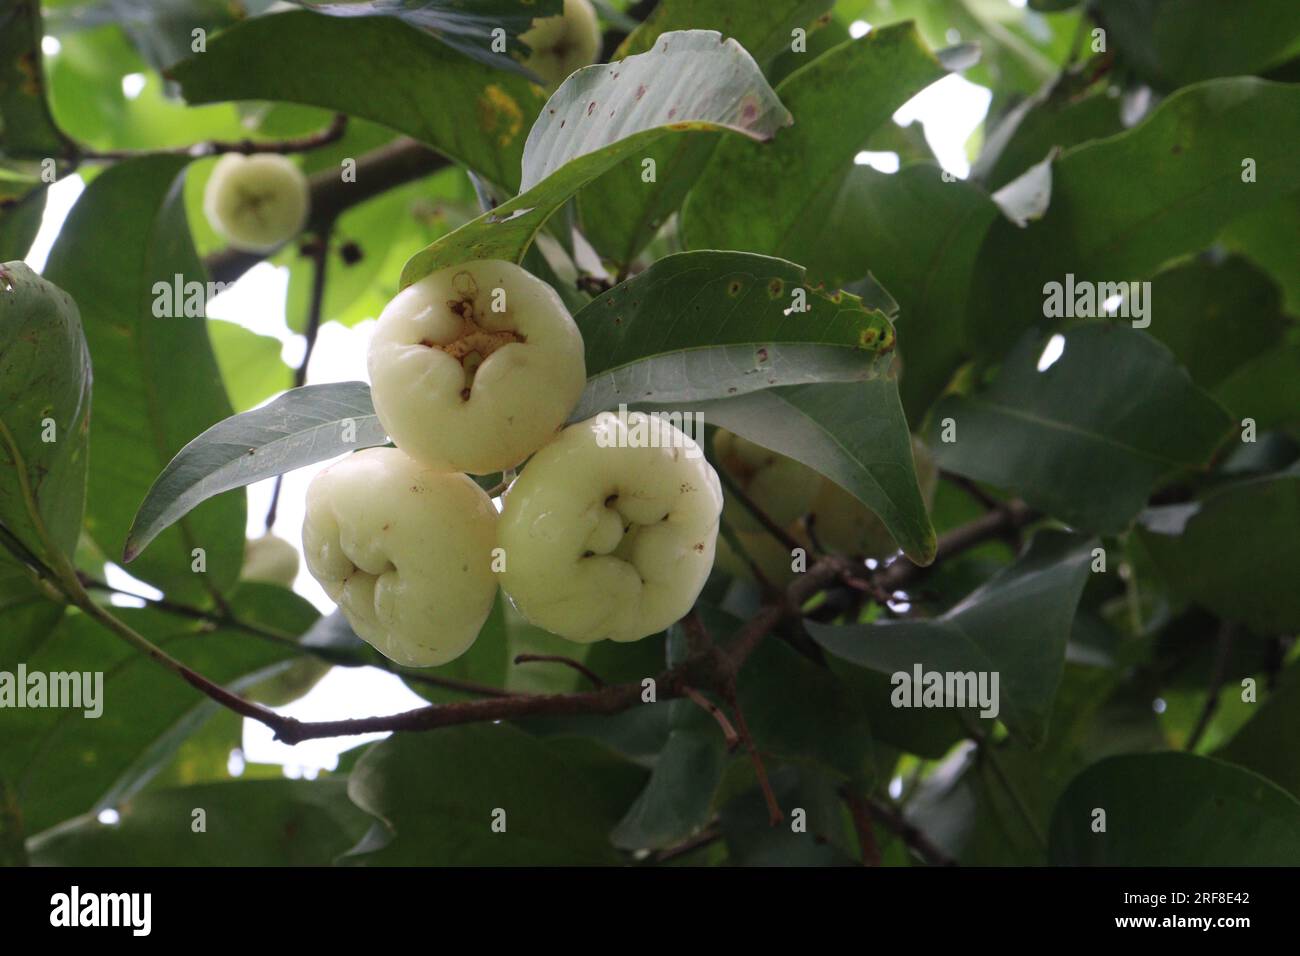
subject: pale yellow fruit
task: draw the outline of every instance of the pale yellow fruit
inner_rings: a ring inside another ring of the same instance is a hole
[[[302,541],[308,569],[347,618],[357,635],[394,661],[408,666],[434,666],[453,660],[471,647],[490,611],[497,587],[491,564],[498,515],[488,495],[465,475],[441,472],[418,463],[397,449],[374,448],[357,452],[319,473],[308,488]]]
[[[204,189],[204,211],[214,230],[236,248],[256,252],[269,251],[297,235],[306,223],[310,207],[310,193],[306,177],[294,162],[277,154],[244,155],[232,153],[223,156],[217,161]]]
[[[725,430],[719,428],[713,435],[714,460],[752,501],[777,524],[784,527],[809,512],[821,480],[817,472],[797,461]],[[738,532],[767,533],[762,525],[742,503],[728,496],[725,506],[725,519]]]
[[[298,551],[291,543],[271,533],[246,541],[245,559],[240,575],[241,579],[280,585],[287,588],[292,587],[298,573],[300,562]]]
[[[533,624],[573,641],[587,643],[603,639],[633,641],[664,630],[690,611],[713,565],[722,497],[717,476],[694,441],[666,422],[660,425],[661,447],[630,447],[634,429],[646,427],[646,416],[633,412],[624,417],[607,412],[568,428],[534,456],[505,495],[499,538],[507,563],[500,582],[520,612]]]
[[[436,271],[399,293],[383,310],[369,346],[368,365],[377,416],[396,445],[415,459],[441,470],[488,474],[513,467],[553,437],[574,408],[586,383],[582,336],[555,290],[514,263],[497,260],[477,260]]]
[[[601,36],[595,8],[588,0],[564,0],[563,14],[534,20],[531,28],[519,37],[532,51],[523,64],[551,87],[557,86],[577,69],[595,62],[600,49]]]

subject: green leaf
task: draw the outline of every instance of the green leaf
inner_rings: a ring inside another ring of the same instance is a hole
[[[520,195],[432,244],[409,261],[401,274],[403,287],[442,267],[479,257],[519,261],[546,220],[578,190],[627,157],[636,155],[670,132],[709,130],[734,132],[759,141],[768,140],[791,119],[744,48],[712,31],[691,30],[661,36],[653,50],[610,65],[588,66],[569,77],[553,95],[529,133],[524,155]]]
[[[1300,593],[1295,586],[1300,577],[1300,539],[1294,532],[1300,525],[1300,471],[1294,468],[1286,472],[1228,485],[1210,493],[1190,514],[1181,528],[1165,529],[1152,519],[1138,533],[1168,589],[1226,619],[1243,622],[1262,635],[1293,632],[1300,627]]]
[[[1275,204],[1234,220],[1218,238],[1226,247],[1245,256],[1270,274],[1284,291],[1286,312],[1293,316],[1300,316],[1300,244],[1291,240],[1300,232],[1300,192],[1296,192]]]
[[[292,102],[332,109],[374,121],[422,141],[510,190],[518,185],[524,131],[544,102],[539,88],[518,75],[493,70],[453,50],[440,41],[390,17],[366,17],[348,20],[298,11],[251,19],[211,39],[207,51],[175,66],[171,72],[189,103],[260,99]]]
[[[811,768],[774,766],[769,769],[770,782],[778,804],[788,816],[796,808],[804,811],[804,830],[797,831],[786,822],[773,828],[764,796],[755,788],[726,803],[720,811],[720,827],[727,846],[729,865],[766,867],[785,866],[852,866],[860,862],[844,850],[848,837],[842,802],[837,794],[834,779]]]
[[[883,376],[869,381],[795,386],[762,390],[728,399],[676,407],[700,413],[706,421],[802,462],[841,486],[878,515],[900,548],[915,562],[925,565],[933,561],[936,540],[917,481],[910,437],[893,377]]]
[[[97,414],[91,434],[86,529],[104,554],[117,555],[125,542],[133,513],[156,474],[194,434],[232,414],[201,316],[183,315],[180,303],[159,296],[160,287],[171,291],[178,282],[202,282],[206,277],[191,245],[183,206],[181,173],[186,159],[164,155],[117,164],[96,177],[73,208],[50,255],[46,276],[67,290],[81,306],[86,338],[96,369],[94,400]],[[234,497],[213,503],[185,520],[132,572],[180,600],[198,601],[235,584],[243,558],[245,502]],[[196,547],[205,550],[206,572],[198,575],[191,570]]]
[[[1229,6],[1212,0],[1097,0],[1097,12],[1122,63],[1157,88],[1167,89],[1211,78],[1261,72],[1300,55],[1300,8],[1289,0],[1237,0]]]
[[[154,69],[160,71],[193,53],[194,30],[202,30],[208,36],[236,23],[244,14],[242,6],[223,0],[108,0],[97,10],[79,10],[66,18],[68,22],[63,23],[56,7],[51,24],[76,30],[109,22],[120,26],[145,62]]]
[[[893,694],[919,695],[926,685],[914,686],[913,671],[985,675],[991,691],[992,674],[998,675],[996,716],[1013,732],[1034,743],[1046,737],[1048,718],[1065,663],[1065,651],[1076,608],[1088,577],[1093,541],[1046,530],[1037,534],[1028,550],[1014,565],[996,575],[949,612],[932,620],[903,620],[860,625],[831,626],[808,621],[804,624],[815,641],[830,653],[852,663],[889,675],[906,674],[909,682],[895,686]],[[972,712],[981,709],[968,703]]]
[[[630,156],[583,189],[578,196],[584,233],[595,248],[623,268],[640,252],[680,204],[704,168],[720,137],[709,134],[666,139],[650,146],[642,156]],[[789,48],[793,28],[805,28],[833,5],[829,0],[664,0],[656,5],[644,22],[629,34],[615,55],[616,59],[649,51],[663,33],[693,28],[716,30],[743,46],[760,66],[766,66],[775,55]],[[655,181],[648,183],[642,179],[645,159],[654,159]]]
[[[124,546],[124,559],[131,562],[165,529],[176,523],[202,502],[220,493],[362,448],[386,444],[388,440],[374,412],[368,385],[358,381],[295,388],[263,407],[228,418],[208,428],[182,448],[152,484],[139,507]]]
[[[1300,851],[1300,802],[1263,777],[1217,760],[1181,753],[1115,756],[1094,765],[1071,784],[1056,807],[1051,825],[1050,856],[1052,864],[1106,866],[1279,866],[1293,863]],[[1093,832],[1096,807],[1106,810],[1106,832]]]
[[[349,779],[349,795],[358,806],[382,820],[392,837],[381,849],[354,850],[350,860],[371,865],[588,865],[617,863],[620,859],[607,834],[644,779],[644,771],[612,757],[596,760],[589,751],[575,750],[572,742],[546,742],[506,724],[451,727],[425,734],[396,734],[373,747],[358,761]]]
[[[558,15],[564,10],[562,0],[479,0],[468,6],[463,0],[345,0],[341,2],[320,2],[316,0],[292,0],[297,4],[315,12],[337,17],[391,16],[434,37],[451,48],[492,68],[525,72],[511,55],[522,56],[526,46],[519,42],[519,34],[528,31],[534,19]],[[507,51],[498,52],[493,49],[497,29],[505,31]]]
[[[46,87],[41,46],[43,35],[40,6],[37,0],[20,0],[6,5],[0,13],[0,155],[41,159],[63,156],[67,143],[53,120],[46,99]]]
[[[21,176],[10,176],[0,166],[0,262],[23,259],[28,253],[41,225],[46,205],[46,187],[41,181]]]
[[[1065,330],[1062,356],[1041,372],[1036,369],[1049,338],[1028,332],[1008,356],[992,386],[968,396],[950,396],[939,403],[931,417],[931,444],[940,467],[1022,494],[1026,501],[1081,529],[1106,533],[1121,530],[1140,510],[1160,480],[1187,470],[1204,468],[1215,449],[1227,438],[1232,425],[1223,409],[1193,383],[1165,346],[1124,325],[1086,321]],[[948,418],[955,424],[955,441],[940,440]]]
[[[1294,432],[1300,424],[1300,346],[1284,345],[1266,352],[1240,366],[1214,389],[1214,397],[1233,413],[1234,419],[1243,423],[1248,418],[1254,421],[1258,428],[1265,430],[1279,426],[1289,426]]]
[[[1248,722],[1213,756],[1263,775],[1295,796],[1300,797],[1300,752],[1294,730],[1300,723],[1300,661],[1287,666],[1262,704],[1247,704],[1258,709]],[[1229,683],[1224,692],[1231,695],[1238,692]]]
[[[211,319],[207,322],[207,330],[224,385],[237,412],[247,411],[278,392],[288,389],[292,384],[291,371],[281,358],[282,343],[276,338],[255,333],[233,322]]]
[[[172,788],[142,794],[121,805],[118,823],[102,825],[93,815],[82,816],[38,835],[29,844],[33,864],[44,866],[113,867],[136,866],[168,867],[181,866],[328,866],[365,834],[369,818],[348,800],[346,779],[324,778],[317,780],[240,780]],[[196,831],[196,810],[202,809],[204,828]]]
[[[774,386],[863,379],[881,372],[881,355],[893,349],[894,331],[884,313],[866,308],[856,296],[839,293],[831,297],[804,284],[804,269],[782,260],[740,253],[704,251],[671,255],[598,297],[574,316],[585,342],[588,385],[572,418],[579,421],[621,402],[690,402],[741,394]],[[806,311],[793,311],[800,297]]]
[[[6,710],[6,732],[0,739],[0,776],[14,784],[24,805],[29,833],[35,833],[75,815],[113,807],[141,788],[184,740],[217,710],[216,704],[83,614],[72,614],[38,646],[10,652],[7,634],[0,645],[0,656],[9,671],[24,663],[28,673],[93,675],[99,683],[98,717],[83,716],[87,708],[26,708]],[[293,647],[227,627],[212,628],[156,610],[115,608],[113,613],[173,657],[229,689],[238,691],[265,677],[297,655]],[[284,634],[289,641],[303,632],[317,616],[312,606],[292,593],[272,585],[241,584],[229,597],[234,613],[243,621]]]
[[[1280,344],[1289,324],[1281,311],[1280,292],[1271,279],[1242,258],[1232,257],[1217,263],[1202,260],[1186,263],[1162,271],[1151,279],[1150,303],[1160,303],[1148,331],[1165,344],[1200,387],[1211,390],[1240,366],[1259,355],[1270,353]]]
[[[776,93],[796,117],[796,125],[768,147],[733,140],[720,145],[687,199],[682,212],[683,241],[688,248],[743,249],[802,262],[813,280],[835,287],[864,276],[871,264],[839,236],[839,226],[856,218],[840,201],[859,174],[852,158],[905,101],[944,74],[944,68],[928,50],[910,23],[873,31],[862,38],[839,45],[781,82]]]
[[[67,292],[36,275],[22,262],[0,263],[0,525],[28,551],[49,566],[69,565],[77,543],[86,493],[87,435],[91,393],[91,364],[77,307]]]
[[[903,359],[899,390],[910,422],[918,423],[945,385],[962,356],[963,319],[971,274],[986,231],[999,214],[997,205],[978,187],[963,181],[946,182],[935,164],[919,163],[903,167],[895,174],[883,174],[865,166],[855,166],[846,179],[836,222],[841,224],[836,240],[847,254],[870,266],[871,272],[898,302],[899,353]],[[924,228],[900,228],[900,224],[923,224]]]
[[[980,356],[996,355],[1044,315],[1047,282],[1066,283],[1067,274],[1091,282],[1137,281],[1148,277],[1170,260],[1208,246],[1224,225],[1243,214],[1271,205],[1298,188],[1300,175],[1291,159],[1300,149],[1300,128],[1290,120],[1300,109],[1300,87],[1247,77],[1205,82],[1170,95],[1141,125],[1116,136],[1068,149],[1052,166],[1052,202],[1044,217],[1022,229],[1007,221],[995,221],[985,238],[968,292],[967,349]],[[1243,181],[1245,158],[1256,161],[1256,182]]]

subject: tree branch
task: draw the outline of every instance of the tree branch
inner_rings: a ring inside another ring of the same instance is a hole
[[[305,152],[339,141],[346,133],[348,117],[340,112],[333,117],[329,126],[319,132],[302,137],[271,141],[256,141],[249,139],[234,141],[211,140],[187,146],[153,149],[101,151],[77,146],[70,158],[77,163],[84,161],[118,161],[157,155],[172,155],[202,158],[231,153],[248,155],[273,153],[280,154]]]
[[[940,866],[956,866],[957,862],[930,840],[926,834],[914,825],[894,806],[879,800],[868,798],[867,803],[874,814],[874,818],[879,820],[923,860],[931,865]]]
[[[580,661],[561,655],[519,654],[512,660],[516,665],[524,663],[539,662],[559,663],[574,669],[583,675],[595,686],[599,688],[607,686],[606,681]]]

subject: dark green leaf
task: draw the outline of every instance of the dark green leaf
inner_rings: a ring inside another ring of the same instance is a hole
[[[681,211],[683,236],[688,248],[742,249],[787,258],[805,265],[812,279],[834,287],[864,276],[873,265],[840,236],[839,226],[856,218],[839,203],[857,173],[852,159],[872,135],[907,99],[943,75],[945,70],[928,50],[911,24],[874,30],[862,38],[841,44],[783,81],[776,92],[798,120],[768,147],[733,139],[719,146]]]
[[[205,500],[221,493],[352,451],[388,443],[372,407],[368,385],[360,381],[294,388],[264,407],[229,418],[210,427],[187,444],[157,477],[141,504],[127,536],[124,552],[126,561],[133,561],[154,538]]]
[[[121,805],[119,821],[107,826],[89,814],[38,835],[31,843],[32,862],[37,865],[89,867],[112,866],[327,866],[363,836],[369,823],[366,815],[348,800],[346,779],[328,778],[316,780],[241,780],[166,789],[140,795]]]
[[[1289,791],[1292,795],[1300,797],[1300,750],[1294,729],[1300,725],[1300,663],[1293,663],[1283,673],[1262,704],[1252,703],[1245,705],[1257,710],[1248,722],[1214,756],[1258,773]],[[1229,682],[1223,691],[1224,695],[1242,695],[1241,687]]]
[[[1162,528],[1152,519],[1138,532],[1168,589],[1226,618],[1241,621],[1262,634],[1293,633],[1300,625],[1300,538],[1295,532],[1300,525],[1300,471],[1291,471],[1233,484],[1214,491],[1193,509],[1184,526]]]
[[[1193,383],[1165,346],[1124,325],[1087,321],[1064,331],[1064,353],[1042,372],[1037,369],[1049,338],[1028,332],[1006,359],[995,382],[982,392],[943,399],[932,415],[931,447],[940,466],[974,479],[1019,492],[1028,502],[1083,530],[1107,532],[1120,530],[1139,512],[1159,480],[1183,471],[1202,468],[1230,431],[1231,423],[1223,409]],[[954,423],[955,441],[940,440],[948,419]]]
[[[0,263],[0,522],[7,538],[12,535],[30,553],[54,569],[69,563],[79,536],[86,493],[87,435],[91,393],[91,364],[77,307],[68,293],[38,276],[21,262]]]
[[[1052,864],[1120,866],[1258,866],[1293,864],[1300,852],[1300,802],[1269,781],[1253,773],[1213,759],[1179,753],[1111,757],[1093,766],[1072,782],[1055,809],[1051,828],[1050,857]],[[1105,832],[1093,832],[1097,809],[1105,811]]]
[[[424,734],[396,734],[372,748],[359,760],[349,779],[349,793],[356,805],[384,821],[392,836],[385,846],[351,856],[354,862],[378,865],[557,865],[618,863],[619,859],[607,835],[645,777],[639,767],[611,759],[592,764],[590,754],[572,751],[572,744],[549,743],[508,725],[467,725]],[[504,833],[494,830],[494,820],[504,822]]]
[[[904,695],[909,706],[927,685],[924,679],[918,687],[913,673],[972,674],[985,680],[990,691],[995,674],[998,684],[992,707],[1008,728],[1031,742],[1042,741],[1064,665],[1066,647],[1079,598],[1087,580],[1094,542],[1045,530],[1036,535],[1028,551],[1012,566],[996,575],[946,614],[934,619],[836,626],[807,622],[806,627],[819,644],[837,657],[891,676],[906,674],[907,682],[894,682],[894,695]],[[975,713],[981,707],[968,698],[967,709]],[[954,708],[957,702],[944,700],[943,707]]]
[[[541,90],[518,75],[490,69],[453,50],[436,39],[390,17],[367,17],[349,20],[297,11],[251,19],[212,39],[207,51],[177,65],[172,71],[190,104],[263,98],[319,106],[372,120],[422,141],[510,190],[518,185],[524,132],[543,105]]]
[[[15,0],[0,11],[0,155],[41,159],[62,156],[66,147],[64,138],[54,122],[47,103],[41,45],[43,34],[40,5],[36,0]]]
[[[868,310],[856,297],[840,293],[830,297],[804,284],[804,269],[782,260],[740,253],[704,251],[669,256],[589,303],[575,318],[584,338],[589,383],[572,417],[577,421],[623,402],[691,402],[740,394],[774,386],[863,379],[879,372],[881,354],[892,350],[894,331],[884,313]],[[794,312],[796,296],[802,296],[806,311]]]

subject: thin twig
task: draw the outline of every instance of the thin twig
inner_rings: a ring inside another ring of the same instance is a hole
[[[868,798],[868,804],[873,812],[874,819],[880,820],[887,828],[897,836],[926,863],[937,866],[957,866],[956,861],[940,848],[921,830],[913,824],[894,806],[879,800]]]
[[[841,792],[841,796],[850,812],[861,851],[863,866],[881,866],[881,857],[875,834],[870,805],[863,795],[850,787],[846,787]]]
[[[718,468],[717,473],[726,493],[734,497],[787,551],[806,550],[788,531],[775,522],[723,468]]]
[[[770,782],[762,756],[758,750],[737,696],[733,682],[725,691],[727,701],[735,716],[740,739],[748,751],[758,783],[768,809],[770,826],[776,827],[783,821],[783,815]]]
[[[741,739],[735,728],[722,710],[716,704],[692,687],[685,685],[682,690],[685,696],[700,708],[714,718],[723,732],[726,747],[729,752],[733,752],[741,743]]]
[[[582,674],[596,687],[604,687],[608,684],[597,674],[580,661],[561,655],[519,654],[512,660],[516,665],[524,663],[539,662],[559,663],[571,668]]]
[[[654,863],[663,863],[682,857],[711,844],[722,838],[721,828],[715,823],[703,829],[698,833],[675,845],[659,851],[653,858]]]
[[[1195,726],[1188,738],[1184,749],[1189,752],[1193,752],[1207,730],[1218,707],[1223,686],[1226,678],[1235,632],[1235,628],[1231,622],[1224,620],[1220,624],[1212,673],[1206,700]]]

